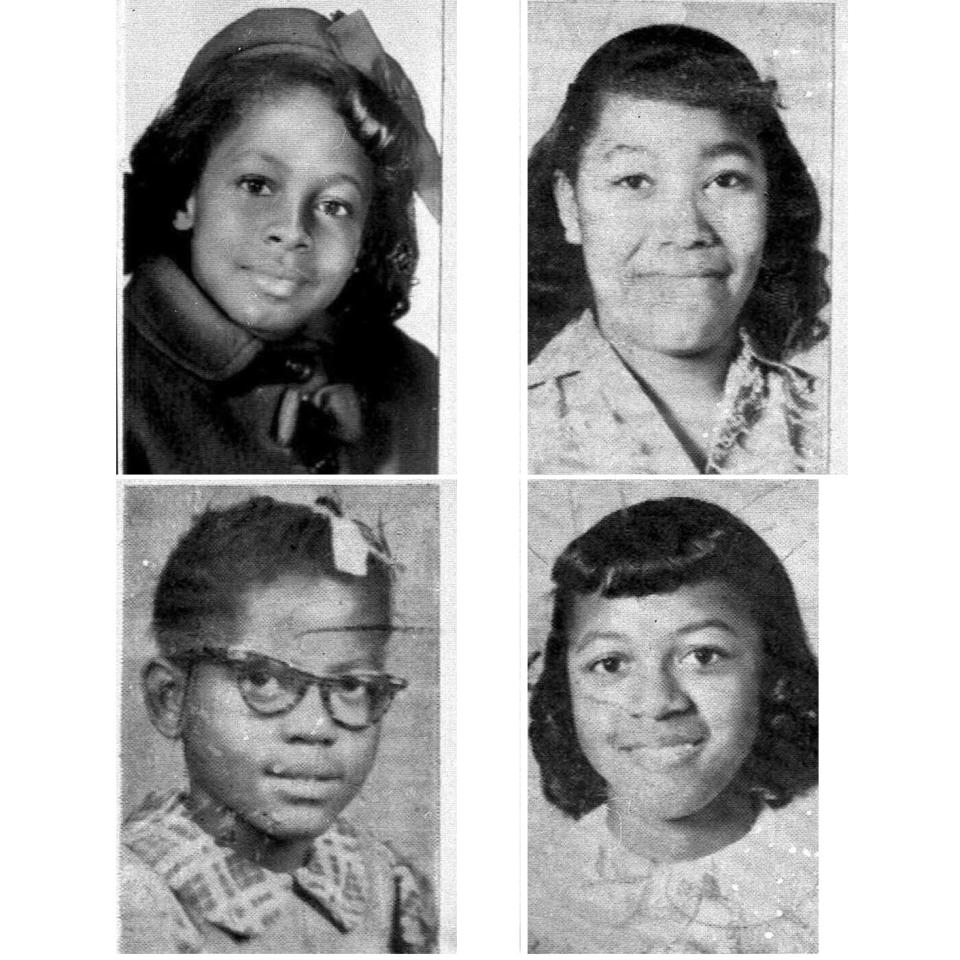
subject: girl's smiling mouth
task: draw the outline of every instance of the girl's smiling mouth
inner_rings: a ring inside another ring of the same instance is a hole
[[[296,272],[289,272],[281,271],[275,272],[252,268],[248,268],[248,272],[255,287],[262,293],[269,297],[276,299],[289,299],[299,290],[301,286],[309,282],[307,278]]]
[[[643,768],[654,770],[660,770],[682,765],[694,758],[699,752],[706,739],[704,736],[696,739],[686,740],[671,739],[660,743],[650,743],[643,741],[623,742],[615,741],[614,746],[618,752],[628,757],[630,761]]]

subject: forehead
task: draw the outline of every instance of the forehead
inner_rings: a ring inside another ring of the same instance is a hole
[[[724,114],[717,110],[691,106],[671,101],[641,99],[623,94],[614,94],[605,99],[592,136],[584,148],[584,159],[605,160],[620,156],[641,155],[654,159],[687,159],[696,162],[726,153],[742,154],[748,159],[762,163],[760,149],[755,139],[745,134]]]
[[[377,662],[382,658],[389,631],[389,613],[384,599],[362,583],[323,577],[284,576],[270,585],[250,587],[242,598],[235,645],[279,659],[312,672],[323,673],[346,662],[363,661]]]
[[[632,644],[651,645],[713,631],[720,631],[740,638],[760,650],[761,643],[759,627],[747,601],[731,586],[720,580],[712,580],[705,583],[681,587],[671,593],[632,597],[605,598],[596,594],[576,597],[573,604],[568,631],[569,649],[572,653],[595,639],[615,638]]]
[[[215,146],[211,158],[227,160],[249,153],[261,153],[295,167],[307,167],[335,162],[368,173],[372,166],[361,147],[350,134],[341,116],[337,113],[328,97],[314,88],[306,87],[272,95],[248,104],[244,109],[241,120],[224,135]]]

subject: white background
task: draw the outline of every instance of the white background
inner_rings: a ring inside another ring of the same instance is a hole
[[[823,730],[821,809],[822,955],[831,958],[945,955],[955,940],[957,657],[956,385],[958,240],[956,113],[957,15],[950,4],[899,4],[850,0],[849,281],[849,329],[849,476],[822,480],[820,620]],[[110,4],[64,1],[4,8],[3,194],[5,487],[4,534],[4,862],[7,884],[3,943],[8,956],[105,956],[114,952],[117,702],[115,599],[115,237],[116,208],[115,13]],[[459,16],[458,241],[458,768],[459,951],[464,957],[521,956],[524,654],[521,451],[523,150],[522,7],[515,1],[460,4]]]

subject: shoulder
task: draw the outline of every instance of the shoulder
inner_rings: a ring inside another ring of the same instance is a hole
[[[393,923],[392,939],[393,945],[392,952],[403,953],[431,953],[437,951],[438,926],[433,888],[425,873],[391,843],[376,838],[366,831],[357,831],[359,835],[365,838],[369,850],[385,870],[391,888]]]
[[[531,402],[537,393],[544,392],[537,390],[554,381],[561,380],[578,375],[589,363],[596,351],[601,339],[592,318],[592,314],[588,310],[564,327],[544,348],[528,366],[528,388],[531,392]]]
[[[384,843],[390,858],[391,873],[394,881],[396,900],[396,927],[394,932],[396,953],[428,953],[437,951],[438,925],[435,900],[432,886],[424,873],[389,844]]]
[[[202,948],[200,935],[168,886],[150,866],[132,851],[122,845],[120,856],[118,885],[120,922],[120,953],[187,953],[200,952]]]
[[[776,810],[768,809],[761,814],[754,827],[746,837],[714,856],[719,885],[759,920],[792,918],[807,927],[812,934],[815,930],[818,875],[817,799],[814,793],[797,798],[785,807]]]
[[[438,359],[430,349],[397,327],[391,326],[385,333],[381,342],[380,356],[383,362],[393,369],[395,373],[415,377],[426,382],[436,379],[438,370]]]

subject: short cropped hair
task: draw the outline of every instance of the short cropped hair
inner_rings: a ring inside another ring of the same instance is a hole
[[[125,183],[124,270],[130,273],[152,256],[168,255],[185,268],[189,263],[189,234],[173,227],[174,218],[198,184],[212,150],[241,121],[250,106],[307,86],[325,94],[374,167],[374,189],[356,269],[330,310],[332,316],[362,324],[392,322],[409,310],[409,294],[418,257],[412,202],[417,166],[417,134],[400,109],[377,86],[356,69],[344,64],[323,64],[295,53],[286,52],[231,59],[203,76],[203,82],[180,90],[173,104],[155,119],[134,146]]]
[[[566,814],[577,819],[607,800],[607,784],[589,763],[577,740],[568,673],[568,629],[574,604],[579,596],[636,597],[673,592],[681,586],[723,580],[745,600],[759,629],[763,646],[758,737],[740,773],[749,789],[770,807],[780,807],[818,783],[818,667],[808,642],[792,584],[781,561],[755,531],[721,507],[695,499],[671,498],[643,502],[608,515],[568,545],[553,566],[553,614],[541,674],[532,691],[529,735],[546,799]]]
[[[153,633],[162,654],[174,659],[211,647],[226,647],[237,641],[237,627],[244,597],[249,588],[267,586],[286,575],[327,578],[361,584],[382,601],[389,617],[392,599],[391,567],[375,553],[369,554],[366,577],[355,576],[336,569],[329,514],[301,505],[279,502],[268,496],[258,496],[226,509],[205,509],[179,541],[165,563],[155,591],[153,609]],[[341,512],[335,502],[323,498],[322,503],[335,514]],[[373,545],[378,545],[374,533],[363,528]]]
[[[780,361],[826,338],[829,325],[817,315],[830,299],[826,279],[827,257],[816,248],[822,220],[817,190],[778,113],[779,104],[776,81],[761,79],[746,56],[734,46],[708,32],[678,25],[656,25],[626,32],[600,47],[586,62],[568,90],[557,119],[532,150],[528,163],[529,203],[528,262],[529,346],[532,359],[561,328],[594,302],[581,248],[567,243],[554,198],[554,182],[559,172],[575,183],[583,150],[596,130],[602,110],[612,96],[623,95],[719,111],[735,127],[758,142],[768,176],[769,201],[766,245],[757,279],[741,315],[741,323],[765,357]]]

